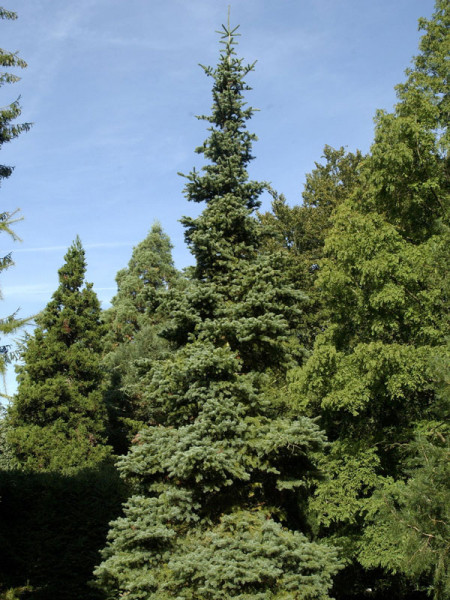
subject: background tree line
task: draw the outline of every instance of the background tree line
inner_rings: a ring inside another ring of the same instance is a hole
[[[0,593],[2,598],[196,599],[336,599],[449,597],[448,314],[449,83],[448,72],[450,8],[445,0],[437,0],[433,18],[419,21],[423,32],[418,55],[397,90],[398,101],[392,113],[376,113],[374,142],[368,154],[325,147],[322,161],[307,177],[301,205],[291,206],[265,182],[250,181],[247,171],[256,137],[246,129],[254,110],[245,104],[246,78],[254,69],[236,55],[237,28],[223,26],[218,66],[203,68],[212,81],[212,114],[200,117],[208,123],[208,137],[196,151],[205,157],[205,166],[186,175],[185,198],[205,205],[198,218],[183,217],[186,240],[196,264],[181,274],[173,265],[170,240],[157,222],[134,250],[128,266],[117,273],[118,290],[109,309],[102,311],[91,284],[85,282],[85,253],[78,237],[67,251],[55,293],[23,345],[23,362],[17,367],[19,387],[0,429]],[[0,113],[2,144],[30,127],[12,124],[21,112],[16,101]],[[261,193],[272,193],[272,211],[259,214]],[[2,66],[26,66],[17,56],[1,52]],[[5,212],[0,220],[1,229],[12,235],[13,212]],[[1,321],[4,332],[21,324],[14,315]],[[4,73],[1,84],[13,82],[16,76]],[[11,167],[1,167],[2,178],[11,175]],[[2,8],[1,18],[16,18]],[[5,256],[1,269],[12,262]]]

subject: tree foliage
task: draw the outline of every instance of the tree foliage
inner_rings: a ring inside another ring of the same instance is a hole
[[[59,285],[48,305],[36,319],[37,327],[28,340],[23,355],[24,364],[18,367],[18,391],[10,410],[9,420],[10,426],[9,440],[18,465],[26,469],[41,471],[52,470],[67,473],[86,467],[97,465],[110,457],[110,448],[105,445],[106,411],[102,395],[102,372],[100,367],[102,336],[102,328],[99,303],[91,284],[84,282],[86,263],[81,243],[78,237],[66,253],[64,266],[59,270]]]
[[[17,99],[0,110],[0,146],[18,137],[23,131],[28,131],[30,127],[29,123],[18,124],[14,122],[21,114],[19,99]],[[14,68],[19,68],[23,69],[27,66],[26,62],[16,53],[0,50],[0,66],[7,69]],[[15,83],[21,79],[17,75],[8,71],[3,71],[0,75],[0,87],[6,84]],[[0,7],[0,19],[13,20],[17,18],[17,14]],[[13,167],[0,165],[0,180],[8,177],[12,174]]]
[[[168,236],[164,233],[160,224],[155,222],[146,238],[135,247],[127,267],[119,271],[116,277],[118,292],[111,301],[112,306],[102,314],[107,329],[104,339],[104,354],[103,363],[109,378],[107,391],[105,397],[110,415],[110,438],[117,454],[126,454],[131,439],[146,422],[148,417],[145,403],[142,399],[143,393],[140,382],[142,374],[147,372],[154,361],[167,353],[169,345],[158,334],[167,316],[163,311],[158,311],[165,293],[181,279],[174,266],[171,253],[172,247]]]
[[[424,554],[408,566],[409,544],[394,543],[392,521],[386,508],[392,500],[402,510],[416,512],[409,522],[419,519],[425,474],[438,485],[446,476],[425,463],[421,432],[433,422],[444,420],[443,404],[438,398],[432,362],[446,356],[448,285],[445,280],[449,240],[448,226],[449,170],[447,127],[443,112],[448,98],[448,82],[444,76],[445,49],[449,43],[448,27],[449,5],[439,1],[432,21],[420,23],[426,32],[420,46],[422,51],[408,75],[406,83],[398,87],[399,102],[392,114],[378,112],[376,120],[375,141],[361,169],[361,183],[336,209],[324,248],[325,254],[316,284],[325,306],[329,327],[317,337],[313,353],[304,367],[293,375],[292,389],[302,409],[319,416],[334,446],[323,465],[330,477],[319,486],[311,506],[318,522],[368,568],[378,566],[416,576],[417,584],[423,584],[423,576],[430,571],[430,562]],[[437,599],[443,584],[441,562],[437,560],[432,588]],[[385,543],[391,548],[380,553],[380,538],[374,530],[386,532]],[[422,466],[411,479],[410,460],[422,461]],[[444,449],[432,444],[428,455],[443,457]]]
[[[303,347],[308,351],[312,350],[315,338],[324,327],[326,316],[324,312],[321,291],[314,286],[320,269],[325,241],[331,226],[331,218],[335,210],[360,184],[360,172],[364,156],[358,151],[354,153],[348,152],[342,147],[337,150],[325,145],[323,156],[324,164],[315,162],[315,169],[307,176],[301,205],[289,206],[284,197],[273,191],[272,211],[259,216],[265,232],[263,240],[266,250],[271,253],[281,252],[285,263],[284,272],[285,277],[296,288],[307,294],[303,306],[302,320],[296,333]]]
[[[30,123],[23,123],[19,124],[15,122],[21,113],[19,98],[0,109],[0,147],[16,138],[22,133],[30,129]],[[0,233],[5,233],[14,240],[19,240],[12,227],[21,219],[18,215],[18,210],[5,210],[0,212]],[[0,67],[4,69],[19,68],[23,69],[27,66],[26,62],[15,53],[10,52],[0,49]],[[16,319],[16,313],[0,319],[0,333],[8,335],[23,325],[28,319]],[[0,88],[6,84],[15,83],[21,79],[16,74],[9,71],[2,70],[0,74]],[[2,345],[0,349],[0,372],[4,373],[9,351],[8,345]],[[14,264],[10,252],[0,259],[0,273]],[[0,182],[12,175],[13,167],[0,164]],[[0,7],[0,19],[7,20],[16,20],[17,14]]]
[[[217,68],[204,67],[205,73],[213,79],[213,104],[211,116],[202,118],[211,124],[209,137],[197,151],[211,161],[199,172],[194,170],[187,176],[186,193],[189,200],[207,203],[203,213],[197,218],[184,218],[186,237],[196,259],[193,282],[183,293],[172,291],[163,307],[172,317],[163,334],[179,347],[167,360],[157,363],[148,375],[147,400],[151,426],[138,433],[130,453],[119,461],[120,472],[133,486],[134,494],[124,506],[124,516],[113,522],[102,564],[96,570],[98,582],[110,599],[125,595],[131,599],[163,597],[194,598],[309,598],[327,598],[332,574],[339,568],[334,550],[311,542],[299,531],[303,518],[297,502],[316,472],[316,456],[324,446],[323,435],[309,418],[292,419],[281,397],[275,407],[264,392],[269,371],[281,378],[292,358],[288,327],[299,317],[298,295],[283,279],[272,258],[260,253],[260,228],[253,214],[265,184],[248,180],[246,168],[251,158],[251,143],[255,138],[245,127],[254,110],[244,107],[243,91],[248,88],[243,79],[253,68],[235,55],[236,31],[224,26],[222,37],[223,48]]]
[[[102,316],[91,284],[84,284],[85,256],[78,238],[69,249],[59,273],[59,286],[26,342],[17,395],[6,419],[0,422],[0,568],[5,598],[30,597],[42,600],[52,597],[145,600],[168,598],[183,600],[308,600],[384,598],[446,600],[449,596],[449,512],[448,273],[450,164],[448,153],[450,10],[448,2],[437,0],[433,18],[421,21],[420,52],[397,91],[398,101],[392,113],[377,111],[373,144],[368,155],[325,146],[322,162],[307,176],[302,205],[292,207],[266,183],[248,178],[255,136],[246,129],[254,110],[245,103],[246,79],[254,68],[236,56],[237,29],[223,26],[218,66],[202,68],[212,82],[212,113],[199,117],[208,124],[208,138],[195,150],[205,158],[205,166],[186,175],[185,198],[205,206],[198,217],[184,217],[185,238],[196,262],[183,279],[173,267],[170,241],[158,223],[134,250],[128,266],[117,274],[118,292]],[[13,125],[21,110],[17,100],[1,111],[1,144],[15,138],[30,125]],[[14,213],[0,213],[0,230],[13,236]],[[4,67],[25,67],[18,55],[0,51]],[[272,213],[257,214],[264,190],[273,195]],[[107,437],[119,456],[117,465],[125,486],[118,485]],[[18,324],[14,315],[0,323],[0,331],[10,331]],[[96,561],[95,579],[89,592],[86,581]],[[1,84],[15,82],[16,75],[3,74]],[[12,264],[9,255],[0,262],[0,271]],[[0,178],[11,175],[11,167],[2,166]],[[119,503],[125,491],[128,497],[119,516]],[[98,557],[111,518],[107,544]],[[0,8],[1,19],[16,16]]]
[[[121,269],[117,274],[116,279],[118,291],[111,301],[112,307],[105,312],[105,320],[108,330],[105,336],[105,349],[110,345],[113,350],[118,344],[132,342],[139,330],[155,317],[155,313],[159,303],[158,292],[166,289],[177,278],[177,272],[174,266],[171,254],[172,246],[168,237],[163,231],[160,223],[155,223],[146,238],[135,247],[127,268]]]

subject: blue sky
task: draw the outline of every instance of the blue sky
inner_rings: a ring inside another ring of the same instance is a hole
[[[180,268],[192,263],[178,219],[202,209],[187,202],[183,195],[183,179],[176,174],[202,165],[193,149],[206,138],[205,123],[195,119],[195,115],[209,112],[211,83],[197,64],[216,65],[219,50],[217,30],[226,19],[229,0],[13,0],[4,6],[19,13],[18,21],[1,21],[1,47],[18,53],[29,63],[19,83],[1,88],[3,106],[21,95],[22,120],[34,123],[32,130],[2,149],[1,163],[15,165],[14,174],[2,184],[2,211],[20,208],[24,219],[15,229],[24,242],[16,244],[3,236],[0,255],[13,251],[15,266],[2,274],[2,315],[21,307],[21,316],[34,314],[45,306],[57,286],[57,273],[66,250],[78,233],[85,247],[88,265],[88,276],[105,308],[115,292],[115,273],[128,262],[133,247],[143,239],[155,220],[159,220],[174,244],[174,260]],[[231,4],[231,24],[240,24],[239,54],[249,62],[258,61],[247,82],[254,88],[248,95],[249,104],[260,109],[248,126],[260,138],[253,149],[256,159],[251,168],[251,177],[267,180],[293,204],[300,202],[305,176],[320,159],[324,145],[368,151],[373,137],[373,117],[377,108],[391,109],[395,99],[394,85],[401,82],[418,44],[417,18],[432,16],[434,1],[430,0],[238,0]],[[14,387],[12,374],[8,378],[8,392]],[[268,209],[271,203],[265,197],[263,208]]]

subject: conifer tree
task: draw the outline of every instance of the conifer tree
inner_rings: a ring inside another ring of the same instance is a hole
[[[178,274],[174,266],[171,253],[172,246],[168,236],[164,233],[160,224],[155,222],[146,238],[134,248],[128,267],[119,271],[116,277],[118,292],[112,300],[112,306],[104,314],[104,319],[107,329],[104,339],[104,357],[103,362],[109,377],[108,389],[105,397],[110,413],[110,438],[117,454],[122,454],[127,451],[130,440],[146,422],[147,415],[139,383],[141,372],[147,372],[153,361],[168,352],[168,343],[157,334],[166,315],[157,313],[163,294],[178,280]]]
[[[0,147],[5,143],[9,142],[16,138],[23,132],[28,131],[31,125],[27,123],[18,124],[14,121],[22,114],[18,99],[0,109]],[[14,241],[19,239],[13,229],[13,225],[20,220],[17,209],[12,211],[0,211],[0,233],[7,233]],[[25,68],[27,63],[16,54],[0,49],[0,67],[5,68]],[[24,324],[27,319],[16,319],[16,313],[0,320],[0,333],[9,334]],[[0,75],[0,88],[6,84],[18,82],[20,78],[15,74],[4,70]],[[9,347],[0,343],[0,373],[4,373]],[[0,259],[0,273],[14,264],[10,252]],[[17,14],[0,7],[0,20],[13,20],[17,19]],[[0,182],[12,174],[13,167],[0,164]]]
[[[245,127],[254,110],[245,106],[243,91],[249,89],[243,78],[253,69],[235,55],[236,31],[224,26],[221,40],[223,47],[217,68],[203,67],[213,81],[213,104],[211,116],[201,117],[210,123],[208,139],[197,151],[210,161],[200,172],[194,170],[187,176],[186,195],[189,200],[207,204],[199,218],[184,218],[186,237],[196,259],[193,283],[182,293],[172,292],[163,306],[173,317],[164,332],[179,348],[168,360],[159,362],[148,375],[147,397],[151,425],[136,436],[131,452],[119,461],[119,469],[133,487],[134,494],[124,506],[124,516],[113,523],[102,564],[96,569],[97,581],[111,599],[125,596],[131,600],[176,597],[181,599],[264,598],[327,598],[332,576],[338,567],[334,550],[309,541],[301,530],[304,523],[298,502],[316,471],[315,462],[324,445],[324,437],[315,424],[307,418],[292,418],[283,397],[270,398],[265,389],[272,376],[282,377],[293,356],[288,327],[298,318],[298,294],[285,284],[276,264],[260,252],[260,229],[253,213],[265,184],[248,180],[246,168],[250,160],[253,137]]]
[[[84,284],[86,266],[84,250],[78,237],[68,250],[64,264],[59,271],[59,285],[48,305],[36,319],[37,327],[28,340],[23,355],[24,364],[18,367],[18,390],[10,410],[9,419],[10,429],[8,439],[18,465],[25,469],[40,471],[57,471],[68,474],[83,468],[96,466],[109,458],[111,449],[105,444],[106,412],[102,396],[101,346],[102,328],[99,302],[91,284]]]
[[[119,271],[116,277],[118,292],[111,301],[112,307],[106,311],[105,320],[108,330],[105,336],[105,349],[110,345],[113,350],[118,344],[133,341],[139,330],[147,324],[150,314],[155,318],[154,314],[159,303],[158,296],[158,291],[166,289],[176,278],[177,274],[171,254],[172,247],[169,237],[164,233],[160,224],[155,222],[146,238],[135,247],[127,267]]]
[[[361,185],[338,207],[325,246],[326,255],[316,281],[328,313],[329,327],[316,340],[314,351],[307,364],[292,377],[300,407],[319,417],[334,445],[324,464],[330,477],[319,485],[312,507],[320,526],[366,568],[366,581],[376,597],[386,597],[385,580],[376,569],[382,567],[393,573],[402,572],[416,579],[402,593],[390,591],[396,598],[407,597],[412,588],[427,581],[436,599],[443,584],[442,560],[431,560],[426,551],[411,562],[410,545],[394,541],[389,532],[407,531],[400,521],[416,525],[424,519],[419,496],[425,491],[423,472],[418,470],[411,482],[411,464],[423,463],[424,439],[429,446],[430,461],[446,452],[440,447],[446,438],[444,419],[449,406],[438,399],[433,362],[443,360],[448,351],[444,340],[448,334],[447,316],[448,286],[445,281],[449,248],[448,221],[449,180],[448,135],[448,60],[450,7],[439,0],[432,20],[419,23],[425,31],[413,69],[407,72],[407,82],[397,87],[399,101],[393,114],[377,113],[375,140],[361,173]],[[361,594],[356,577],[352,589],[339,590],[343,597]],[[441,549],[438,541],[422,536],[423,543]],[[436,484],[444,479],[444,470],[434,473]],[[388,507],[402,507],[394,518]]]
[[[29,130],[31,123],[26,123],[18,124],[13,122],[21,115],[21,109],[18,99],[0,109],[0,146],[16,138],[23,132]],[[26,62],[18,56],[18,53],[9,52],[2,49],[0,51],[0,66],[8,68],[26,68]],[[0,87],[6,84],[15,83],[21,79],[13,73],[7,71],[0,73]],[[5,20],[13,20],[17,19],[17,13],[0,8],[0,19]],[[8,178],[13,171],[13,167],[4,165],[0,165],[0,179]]]
[[[354,153],[348,152],[342,147],[337,150],[325,145],[323,154],[324,164],[315,162],[315,169],[307,175],[302,204],[290,207],[283,196],[272,191],[273,198],[272,211],[260,215],[261,222],[267,234],[264,238],[265,249],[272,253],[281,251],[285,261],[284,275],[297,288],[307,294],[302,321],[297,334],[306,351],[311,351],[317,334],[324,329],[326,317],[321,306],[321,295],[315,284],[320,268],[326,236],[331,227],[331,217],[336,209],[360,184],[360,173],[363,156],[358,150]]]

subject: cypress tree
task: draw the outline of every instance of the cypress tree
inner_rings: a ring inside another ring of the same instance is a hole
[[[97,466],[110,457],[110,448],[105,444],[106,412],[102,397],[101,340],[103,331],[100,316],[100,305],[90,283],[83,284],[86,267],[84,251],[78,237],[65,254],[65,263],[59,271],[59,285],[45,309],[36,319],[37,326],[32,336],[28,339],[23,355],[24,364],[18,367],[18,390],[10,410],[8,439],[18,465],[25,469],[40,471],[57,471],[68,474],[83,468]]]
[[[210,161],[200,172],[194,170],[187,176],[186,195],[189,200],[207,204],[199,218],[183,218],[187,241],[196,259],[193,282],[183,293],[171,292],[162,308],[173,316],[163,333],[179,348],[168,360],[157,363],[146,379],[150,426],[137,434],[131,452],[119,461],[119,469],[135,491],[124,507],[124,516],[113,522],[102,564],[96,570],[98,585],[106,591],[108,598],[146,599],[168,597],[205,599],[234,598],[327,598],[331,579],[338,566],[334,550],[309,541],[301,531],[304,521],[298,502],[316,471],[316,456],[324,447],[324,437],[315,424],[307,418],[293,418],[281,393],[274,399],[267,391],[269,382],[283,378],[294,351],[288,328],[299,318],[298,295],[284,283],[275,261],[260,252],[260,229],[253,215],[265,184],[249,180],[246,168],[251,159],[252,136],[245,127],[254,110],[245,106],[243,92],[249,89],[243,79],[253,68],[235,54],[236,31],[224,26],[221,41],[223,47],[217,68],[204,67],[204,72],[213,79],[213,104],[211,116],[201,117],[210,123],[208,139],[197,151]]]
[[[443,362],[446,355],[448,285],[445,280],[448,264],[448,202],[449,196],[448,89],[449,4],[438,0],[433,20],[419,23],[426,32],[420,44],[421,54],[417,57],[405,83],[397,87],[399,101],[392,115],[381,111],[377,114],[374,145],[362,168],[360,186],[337,208],[327,240],[317,284],[328,314],[329,326],[316,340],[314,351],[305,366],[294,374],[292,388],[302,408],[319,417],[334,445],[324,464],[330,477],[319,485],[312,507],[322,531],[332,535],[352,558],[365,567],[364,586],[371,588],[375,597],[408,597],[415,585],[423,585],[438,598],[443,598],[443,561],[437,558],[445,555],[441,532],[433,537],[418,536],[432,552],[417,553],[411,561],[411,536],[404,535],[408,525],[425,528],[420,495],[425,490],[423,472],[416,465],[424,463],[423,449],[428,446],[430,459],[428,476],[438,482],[445,480],[445,469],[435,471],[436,457],[443,456],[447,430],[445,420],[449,405],[439,399],[434,362]],[[387,582],[380,569],[415,577],[402,589],[386,591]],[[342,598],[361,593],[360,580],[353,574],[354,585],[338,591]],[[439,515],[438,502],[430,501],[430,515]],[[394,540],[392,532],[403,531]]]
[[[264,238],[264,246],[269,253],[281,252],[285,262],[284,275],[296,288],[306,293],[307,298],[303,308],[303,317],[297,334],[307,354],[312,350],[316,336],[323,330],[326,319],[321,302],[321,292],[314,286],[320,269],[326,235],[331,227],[331,217],[336,209],[360,184],[360,173],[363,156],[358,150],[356,153],[346,152],[344,148],[334,149],[325,145],[323,156],[325,164],[315,163],[315,169],[306,176],[306,184],[302,195],[303,201],[301,205],[288,206],[284,197],[272,191],[273,198],[272,211],[260,215],[260,220],[267,234]]]

